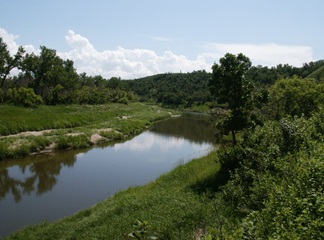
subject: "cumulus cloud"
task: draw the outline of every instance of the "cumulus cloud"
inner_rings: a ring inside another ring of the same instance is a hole
[[[78,34],[71,30],[69,30],[66,37],[66,42],[71,49],[70,51],[58,53],[62,58],[74,60],[78,72],[85,72],[91,75],[101,75],[107,78],[112,77],[120,77],[124,79],[131,79],[166,72],[189,72],[203,69],[210,68],[203,56],[199,56],[194,60],[190,60],[182,55],[177,55],[170,51],[166,51],[162,55],[158,55],[155,51],[147,49],[126,49],[122,47],[112,50],[98,51],[95,48],[87,38]]]
[[[289,64],[295,66],[302,66],[302,64],[307,62],[314,61],[313,56],[312,48],[308,46],[289,45],[267,44],[232,44],[210,43],[205,43],[201,46],[206,52],[202,55],[206,58],[211,58],[218,59],[228,52],[235,54],[239,53],[243,53],[251,59],[253,65],[274,66],[280,64]]]
[[[201,45],[203,52],[194,59],[189,59],[185,56],[176,54],[171,51],[166,51],[162,54],[158,54],[154,51],[149,49],[128,49],[121,47],[111,50],[98,51],[92,43],[85,37],[69,29],[67,36],[65,36],[66,44],[70,47],[69,51],[63,52],[57,51],[57,54],[64,59],[69,59],[74,61],[78,73],[86,72],[89,75],[100,75],[106,78],[117,77],[124,79],[132,79],[161,73],[172,72],[191,72],[195,70],[202,70],[211,71],[212,63],[216,62],[228,52],[235,54],[241,52],[248,56],[251,60],[253,65],[273,66],[281,63],[283,64],[287,63],[296,66],[300,66],[306,62],[314,61],[311,47],[307,46],[289,46],[274,44],[235,44],[205,43]],[[19,36],[8,33],[5,29],[0,28],[0,35],[7,44],[11,54],[15,54],[19,46],[17,43]],[[32,52],[39,53],[39,49],[31,45],[24,45],[26,52],[30,53]],[[169,39],[162,37],[154,37],[158,41],[169,41]]]

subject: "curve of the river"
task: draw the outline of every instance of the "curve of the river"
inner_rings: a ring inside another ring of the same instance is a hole
[[[152,129],[141,134],[128,141],[110,146],[74,151],[68,151],[32,156],[16,161],[14,165],[4,167],[5,162],[0,162],[0,238],[5,236],[27,225],[35,224],[45,221],[50,221],[71,215],[83,209],[91,206],[119,191],[134,186],[143,185],[157,178],[162,174],[171,170],[178,165],[207,154],[214,146],[213,130],[214,125],[209,116],[196,114],[186,114],[177,118],[172,118],[156,123]]]

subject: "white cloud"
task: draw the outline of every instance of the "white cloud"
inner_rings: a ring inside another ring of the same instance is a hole
[[[62,58],[73,60],[79,73],[84,72],[90,75],[101,75],[106,78],[115,77],[120,77],[123,79],[131,79],[160,73],[171,72],[190,72],[197,70],[205,69],[210,67],[202,56],[198,56],[196,60],[190,60],[182,55],[177,55],[168,50],[161,55],[157,55],[157,53],[152,50],[144,49],[127,49],[120,47],[114,50],[97,51],[88,39],[78,34],[71,30],[69,30],[66,39],[66,43],[70,46],[71,51],[58,53]]]
[[[291,46],[272,44],[235,44],[205,43],[201,46],[204,52],[198,56],[193,60],[189,59],[183,55],[178,55],[169,50],[159,55],[155,51],[147,49],[127,49],[120,47],[114,50],[110,50],[98,51],[92,43],[85,37],[78,34],[70,30],[65,38],[67,44],[71,50],[66,52],[57,52],[58,55],[64,59],[69,59],[74,61],[76,69],[80,73],[85,72],[89,75],[100,75],[106,78],[117,77],[124,79],[132,79],[161,73],[172,72],[191,72],[195,70],[202,70],[211,71],[212,63],[217,61],[228,52],[235,54],[241,52],[248,56],[251,60],[253,65],[273,66],[281,63],[283,64],[287,63],[296,66],[300,66],[306,62],[314,61],[313,57],[312,48],[308,46]],[[0,28],[0,35],[7,44],[11,54],[15,54],[19,46],[17,43],[19,36],[8,33],[5,29]],[[27,53],[35,52],[37,54],[40,50],[31,45],[23,45]],[[161,37],[155,37],[155,40],[166,41],[171,40]]]
[[[206,43],[201,46],[206,52],[202,55],[206,58],[218,59],[223,56],[228,52],[233,54],[242,53],[249,57],[253,65],[274,66],[278,64],[289,64],[295,66],[302,66],[302,64],[307,62],[314,61],[313,55],[312,48],[308,46],[289,45],[267,44],[232,44],[210,43]]]

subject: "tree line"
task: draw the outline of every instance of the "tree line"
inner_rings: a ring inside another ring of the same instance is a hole
[[[0,103],[12,103],[18,105],[29,107],[44,103],[49,105],[62,104],[99,104],[111,102],[117,102],[126,103],[136,97],[130,92],[121,89],[121,79],[114,77],[110,79],[105,79],[101,76],[89,76],[85,73],[77,74],[73,61],[69,60],[63,60],[57,55],[55,50],[42,46],[40,48],[40,54],[26,54],[24,48],[20,46],[17,52],[12,57],[6,45],[0,37],[0,85]],[[19,75],[10,78],[10,72],[14,69],[19,69]]]
[[[208,85],[213,74],[205,71],[195,71],[191,73],[165,73],[137,79],[129,81],[123,81],[125,86],[129,90],[135,93],[139,96],[142,101],[151,101],[163,104],[164,105],[178,107],[189,107],[196,105],[204,104],[215,100],[215,91],[212,95]],[[315,62],[306,63],[301,67],[296,67],[286,64],[280,64],[274,67],[260,66],[249,66],[244,74],[244,76],[255,88],[259,93],[266,95],[270,86],[272,86],[277,80],[297,77],[302,79],[307,77],[311,74],[324,67],[324,60],[320,60]],[[320,74],[316,74],[313,78],[319,81],[323,81],[324,77]]]

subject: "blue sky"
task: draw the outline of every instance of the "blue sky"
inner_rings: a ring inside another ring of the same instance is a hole
[[[165,72],[189,72],[203,69],[210,71],[211,65],[227,52],[236,53],[242,52],[249,57],[254,65],[274,66],[280,63],[300,66],[306,62],[324,59],[324,33],[323,29],[324,17],[324,0],[318,0],[203,0],[198,1],[188,0],[105,0],[30,0],[26,1],[16,0],[0,0],[0,35],[14,54],[18,46],[25,46],[26,50],[38,53],[40,45],[57,50],[59,56],[73,60],[78,72],[85,72],[91,75],[101,75],[107,78],[114,76],[130,79]]]

